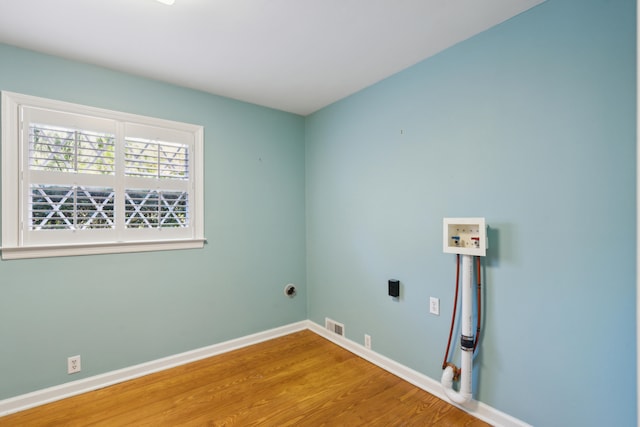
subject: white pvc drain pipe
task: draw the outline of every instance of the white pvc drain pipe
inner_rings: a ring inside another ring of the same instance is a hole
[[[461,330],[461,362],[460,385],[459,391],[453,390],[454,368],[451,366],[447,366],[444,371],[441,379],[441,383],[447,396],[454,402],[461,405],[469,402],[472,398],[472,365],[474,348],[473,327],[473,279],[473,256],[469,255],[462,255],[462,268],[461,281],[462,279],[461,312],[462,321]]]

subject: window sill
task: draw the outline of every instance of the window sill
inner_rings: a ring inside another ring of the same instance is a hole
[[[189,249],[202,249],[207,239],[189,239],[187,240],[147,241],[129,242],[85,244],[61,245],[26,246],[22,247],[2,247],[2,260],[56,257],[88,255],[159,251]]]

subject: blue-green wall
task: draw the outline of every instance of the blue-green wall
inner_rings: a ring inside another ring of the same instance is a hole
[[[489,227],[489,255],[484,261],[486,275],[483,336],[475,366],[475,397],[488,405],[537,426],[636,426],[635,271],[636,200],[635,69],[636,8],[634,0],[549,0],[535,8],[306,118],[307,276],[310,319],[321,324],[326,316],[345,324],[347,338],[362,343],[365,332],[372,336],[373,349],[435,379],[439,379],[451,313],[455,276],[455,256],[442,253],[442,217],[485,216]],[[387,296],[387,279],[399,278],[403,292],[398,302]],[[441,316],[429,315],[429,296],[441,297]]]
[[[441,220],[447,216],[485,216],[489,225],[490,252],[485,261],[484,331],[476,363],[474,396],[485,404],[537,426],[636,425],[635,230],[636,212],[635,157],[635,2],[631,0],[548,0],[542,5],[329,107],[305,118],[0,44],[0,89],[203,125],[205,129],[206,235],[210,242],[201,250],[12,261],[0,261],[0,399],[193,349],[308,318],[321,324],[326,316],[345,323],[347,337],[360,343],[370,333],[374,350],[438,380],[451,310],[455,269],[454,256],[441,253]],[[70,377],[66,373],[66,356],[82,354],[83,372]],[[402,280],[402,296],[397,302],[385,295],[389,277]],[[291,301],[283,296],[282,287],[290,281],[299,284],[300,295]],[[441,316],[428,315],[428,297],[441,297]]]
[[[0,262],[0,399],[152,360],[306,319],[304,177],[304,121],[302,117],[19,49],[0,44],[0,89],[202,125],[205,129],[205,234],[209,241],[204,249],[136,254],[92,256]],[[72,376],[66,374],[66,357],[77,354],[82,355],[82,372]],[[288,283],[298,283],[299,295],[292,300],[284,296],[283,287]]]

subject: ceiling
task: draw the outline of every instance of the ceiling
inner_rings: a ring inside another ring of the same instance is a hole
[[[0,0],[0,42],[16,46],[102,66],[297,114],[306,115],[364,88],[539,4],[545,0],[176,0],[174,5],[168,6],[153,0]]]

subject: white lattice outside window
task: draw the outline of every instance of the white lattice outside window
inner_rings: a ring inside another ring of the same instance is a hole
[[[16,258],[191,248],[203,246],[203,128],[199,126],[110,111],[12,93],[2,92],[2,258]]]

